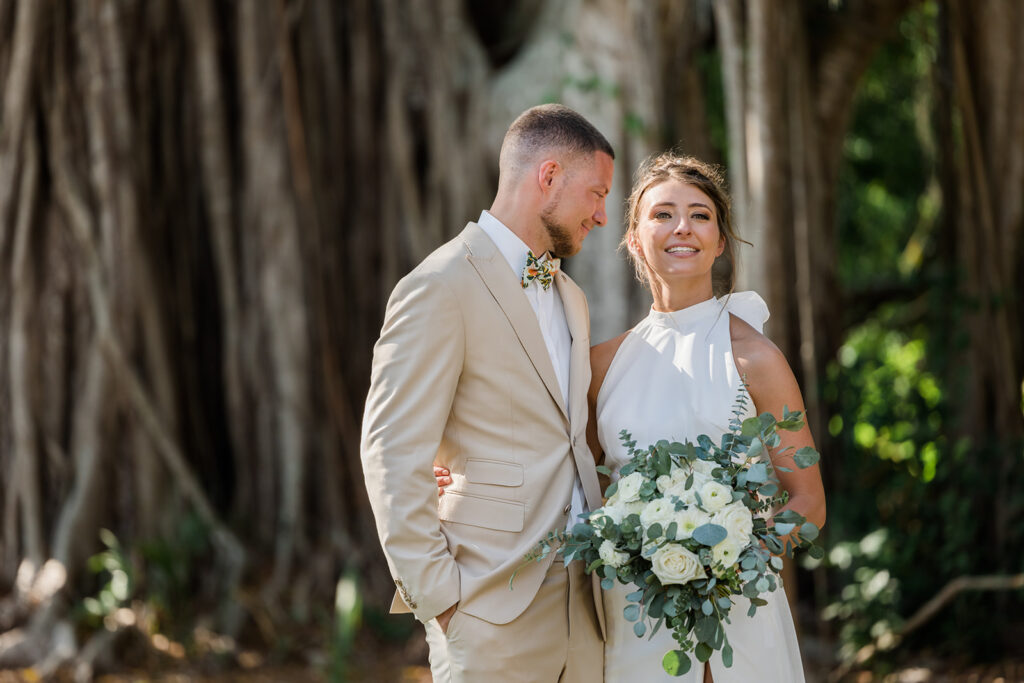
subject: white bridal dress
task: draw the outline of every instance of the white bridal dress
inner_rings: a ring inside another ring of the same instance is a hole
[[[596,411],[600,443],[606,456],[606,464],[614,471],[629,461],[618,432],[626,428],[640,448],[664,439],[685,442],[705,433],[718,443],[728,427],[742,383],[733,359],[729,317],[730,312],[760,331],[769,314],[765,303],[755,292],[744,292],[706,301],[670,314],[653,311],[628,334],[612,361],[597,399]],[[726,669],[717,650],[710,661],[715,683],[791,683],[805,681],[791,613],[781,588],[765,595],[769,605],[759,608],[753,618],[747,616],[749,599],[737,596],[725,631],[734,651],[733,665]],[[623,617],[627,594],[636,588],[618,585],[603,595],[608,633],[605,654],[605,681],[609,683],[644,681],[682,681],[700,683],[703,679],[703,667],[691,653],[692,669],[683,678],[666,675],[660,663],[665,653],[678,647],[669,630],[663,628],[651,639],[634,635],[633,624]],[[756,414],[749,399],[744,418]]]

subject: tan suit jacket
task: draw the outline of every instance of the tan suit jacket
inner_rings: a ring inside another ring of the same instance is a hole
[[[367,489],[387,561],[398,588],[392,611],[411,611],[424,623],[458,601],[463,612],[495,624],[509,623],[527,608],[538,589],[552,558],[521,568],[510,591],[509,579],[530,549],[548,532],[565,528],[577,470],[591,510],[601,506],[599,484],[585,437],[587,410],[586,394],[590,379],[588,310],[583,292],[562,272],[555,277],[572,337],[568,410],[536,316],[509,265],[487,234],[473,222],[458,236],[437,250],[397,284],[389,301],[380,338],[374,349],[371,384],[364,415],[361,451]],[[431,464],[441,464],[451,471],[453,483],[439,500]]]

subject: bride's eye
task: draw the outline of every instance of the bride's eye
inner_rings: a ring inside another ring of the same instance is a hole
[[[658,211],[653,217],[660,220],[671,219],[671,214],[666,211]]]
[[[702,212],[696,212],[690,217],[694,219],[707,221],[711,219],[711,216],[709,214]]]

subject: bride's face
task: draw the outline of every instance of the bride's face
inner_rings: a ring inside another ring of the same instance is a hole
[[[629,248],[639,254],[646,264],[652,281],[657,280],[669,282],[683,278],[689,279],[706,277],[710,286],[711,270],[715,260],[724,250],[725,240],[720,232],[714,202],[703,192],[694,186],[675,180],[666,180],[648,189],[641,202],[636,231],[629,241]]]

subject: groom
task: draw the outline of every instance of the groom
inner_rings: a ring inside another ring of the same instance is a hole
[[[606,222],[605,199],[612,185],[614,152],[606,139],[578,113],[562,105],[543,105],[525,111],[508,128],[499,157],[499,187],[490,210],[429,256],[397,285],[389,300],[381,335],[374,349],[371,384],[364,414],[361,449],[365,479],[379,534],[397,590],[391,611],[410,611],[425,624],[434,681],[593,681],[602,679],[602,624],[589,579],[575,562],[567,567],[554,555],[520,569],[510,590],[509,580],[527,552],[549,531],[566,528],[581,512],[601,506],[598,480],[585,438],[589,379],[589,318],[584,294],[559,268],[558,259],[576,254],[589,230]],[[431,464],[447,467],[454,481],[439,500]]]

